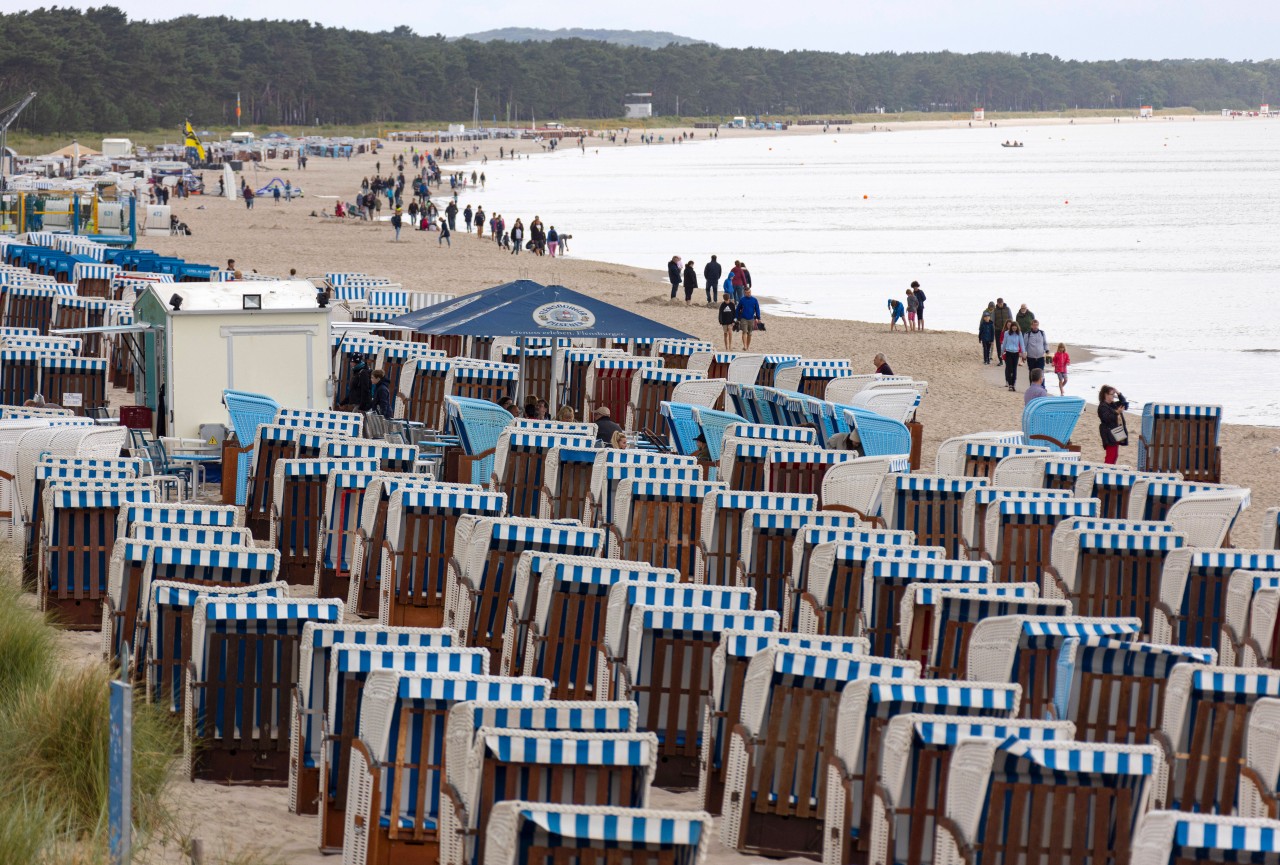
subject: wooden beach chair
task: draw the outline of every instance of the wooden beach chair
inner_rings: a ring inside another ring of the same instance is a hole
[[[545,700],[549,684],[545,680],[450,674],[430,675],[374,670],[365,684],[357,737],[352,741],[342,865],[386,865],[404,860],[438,862],[440,858],[440,826],[444,765],[448,755],[446,721],[451,706],[466,701],[514,701]]]
[[[542,575],[531,603],[530,621],[520,666],[516,666],[516,647],[504,642],[504,664],[508,670],[520,670],[524,675],[544,677],[554,683],[552,699],[567,700],[599,699],[595,689],[599,679],[598,660],[603,648],[609,592],[619,582],[678,582],[679,574],[672,569],[658,569],[641,562],[539,554],[542,561]],[[518,584],[515,595],[516,607],[508,616],[525,617],[519,606],[525,593]],[[512,630],[512,643],[520,637]]]
[[[583,385],[585,397],[583,417],[592,416],[596,408],[609,408],[612,419],[626,419],[633,378],[643,369],[665,366],[660,358],[623,357],[619,356],[599,356],[593,360],[586,372]]]
[[[661,402],[674,400],[672,394],[678,385],[684,382],[703,380],[707,378],[704,372],[696,372],[664,364],[664,366],[644,368],[632,377],[624,428],[632,431],[641,432],[646,430],[655,431],[659,429],[661,417],[659,412]]]
[[[940,588],[991,583],[992,569],[989,563],[957,560],[908,558],[873,555],[864,562],[863,586],[861,590],[861,634],[869,640],[871,653],[883,657],[898,657],[900,641],[899,625],[901,608],[911,586],[922,583],[937,584]]]
[[[348,597],[354,557],[355,534],[358,529],[365,491],[380,473],[376,471],[338,470],[329,472],[326,482],[320,521],[317,529],[316,552],[313,584],[319,597]]]
[[[996,444],[1019,445],[1024,442],[1021,430],[1012,431],[995,431],[974,433],[948,438],[940,444],[935,457],[935,474],[947,476],[966,476],[965,467],[967,460],[966,446],[970,443],[991,443]]]
[[[883,487],[883,513],[886,528],[898,530],[909,530],[915,533],[918,544],[944,547],[949,558],[959,558],[964,549],[961,520],[964,495],[968,490],[987,486],[987,480],[979,478],[951,477],[908,474],[895,474],[887,477]]]
[[[794,540],[791,556],[791,568],[787,575],[788,585],[787,607],[783,612],[783,619],[791,630],[796,627],[801,595],[809,590],[809,566],[814,550],[823,544],[844,543],[881,544],[890,545],[914,543],[914,537],[908,538],[905,533],[886,532],[863,523],[854,514],[824,516],[822,525],[801,527]]]
[[[768,455],[766,469],[766,489],[771,492],[810,495],[818,495],[820,507],[823,502],[821,498],[824,476],[835,466],[858,459],[858,454],[851,451],[801,450],[773,448]]]
[[[1098,501],[1094,499],[1037,498],[1033,499],[1005,499],[992,503],[986,512],[982,543],[981,558],[993,562],[995,581],[1016,582],[1029,581],[1040,582],[1048,565],[1054,530],[1061,522],[1072,517],[1098,517]]]
[[[654,343],[653,356],[661,358],[664,368],[683,370],[687,368],[691,357],[699,353],[711,352],[714,346],[708,341],[693,339],[659,339]]]
[[[1187,547],[1168,553],[1160,584],[1160,598],[1156,604],[1152,624],[1152,638],[1154,642],[1213,648],[1221,652],[1220,638],[1225,620],[1229,580],[1235,570],[1280,572],[1280,552],[1264,550],[1228,549],[1206,550]]]
[[[448,648],[456,645],[456,634],[448,629],[417,629],[389,628],[376,624],[345,624],[308,622],[303,629],[300,653],[299,676],[291,697],[289,809],[292,814],[319,814],[322,751],[324,740],[324,714],[329,701],[329,677],[336,646],[368,645],[396,650],[410,648]]]
[[[775,646],[791,649],[812,649],[830,653],[862,656],[867,654],[868,643],[862,638],[830,638],[806,636],[779,632],[725,631],[712,657],[712,690],[703,707],[703,748],[700,760],[699,796],[704,809],[713,814],[721,814],[730,744],[730,733],[741,713],[743,692],[750,661],[764,648]]]
[[[918,664],[806,649],[772,646],[760,650],[749,663],[743,688],[741,711],[730,735],[721,837],[726,846],[739,851],[775,856],[820,854],[822,847],[822,831],[829,803],[825,771],[839,731],[837,716],[842,692],[853,682],[866,677],[907,680],[918,677]]]
[[[704,584],[725,586],[737,584],[736,564],[743,553],[743,532],[745,517],[752,509],[812,513],[818,508],[816,496],[796,495],[782,495],[759,492],[738,492],[720,487],[707,495],[701,509],[701,522],[693,581]]]
[[[1140,481],[1180,481],[1181,477],[1175,474],[1163,474],[1147,473],[1107,466],[1080,471],[1075,486],[1075,496],[1082,498],[1097,498],[1100,503],[1100,516],[1110,519],[1125,519],[1130,512],[1130,500],[1133,488]]]
[[[519,366],[515,364],[477,361],[467,362],[455,362],[446,375],[445,390],[446,398],[464,399],[495,403],[503,396],[511,396],[519,377]]]
[[[843,462],[829,469],[823,477],[821,495],[824,509],[848,511],[858,515],[872,527],[887,528],[884,510],[884,491],[886,487],[897,482],[897,477],[910,471],[910,457],[906,455],[894,456],[866,456]]]
[[[979,559],[986,537],[986,516],[992,505],[1005,500],[1040,499],[1069,499],[1073,498],[1071,490],[1032,488],[1000,488],[985,485],[965,492],[961,506],[961,530],[966,556],[971,559]]]
[[[1176,810],[1228,815],[1235,810],[1246,753],[1249,715],[1252,708],[1262,698],[1280,696],[1280,672],[1254,668],[1220,667],[1184,662],[1174,667],[1166,685],[1164,716],[1160,728],[1152,734],[1170,756],[1168,792],[1165,807]]]
[[[1138,441],[1138,470],[1152,472],[1178,472],[1185,480],[1218,483],[1221,479],[1221,449],[1219,445],[1219,433],[1222,417],[1222,406],[1154,402],[1144,404]]]
[[[1050,452],[1050,447],[1025,444],[1005,444],[988,441],[970,441],[963,444],[961,451],[964,459],[962,475],[968,477],[977,477],[991,480],[999,463],[1009,456],[1035,453],[1046,454]]]
[[[329,475],[335,472],[352,472],[370,475],[379,468],[375,460],[282,459],[275,463],[272,497],[270,541],[281,553],[283,579],[292,585],[315,585],[319,549]]]
[[[744,515],[738,559],[735,563],[734,584],[755,588],[760,609],[773,609],[785,615],[792,607],[791,578],[797,537],[806,528],[856,529],[859,524],[856,518],[846,514],[808,511],[751,509]]]
[[[1001,592],[1002,584],[934,587],[913,587],[908,596],[916,606],[909,622],[904,615],[903,628],[914,627],[926,618],[931,624],[925,672],[931,678],[956,680],[968,678],[970,641],[974,628],[986,618],[1012,616],[1066,617],[1071,615],[1070,605],[1064,601],[1038,598],[1034,584],[1003,584],[1014,586],[1013,590]],[[928,617],[919,616],[922,601],[932,601]]]
[[[839,839],[843,861],[852,862],[870,853],[876,787],[880,786],[881,766],[887,728],[894,717],[916,713],[957,718],[967,716],[1005,722],[1017,717],[1022,693],[1017,685],[921,682],[869,676],[848,683],[839,698],[835,737],[820,772],[827,789],[827,809],[824,819],[826,830]]]
[[[817,448],[815,430],[803,427],[788,427],[748,422],[733,424],[724,431],[719,466],[719,478],[733,489],[748,491],[761,491],[765,489],[767,456],[770,448],[775,446],[800,449]],[[738,414],[746,417],[741,408],[735,408]]]
[[[823,400],[826,388],[832,380],[841,378],[850,373],[851,363],[847,358],[825,359],[801,358],[776,364],[774,369],[772,386],[780,389],[794,391]]]
[[[1171,670],[1181,663],[1215,664],[1217,659],[1213,650],[1135,642],[1126,639],[1095,634],[1066,640],[1063,644],[1055,677],[1056,689],[1053,705],[1053,717],[1074,722],[1080,740],[1116,744],[1151,744],[1151,731],[1158,729],[1163,718],[1166,688]]]
[[[455,531],[456,539],[446,584],[446,624],[454,626],[466,644],[488,648],[493,656],[492,672],[496,672],[501,657],[515,585],[517,562],[523,552],[571,555],[594,555],[600,550],[604,536],[601,531],[584,528],[577,524],[563,524],[524,519],[467,516]]]
[[[945,551],[939,547],[923,547],[912,545],[913,537],[907,532],[878,532],[879,539],[868,543],[846,542],[822,544],[814,548],[809,558],[807,573],[807,590],[798,593],[797,632],[835,636],[864,636],[864,596],[866,564],[872,557],[890,557],[908,560],[945,560]]]
[[[417,359],[404,365],[401,370],[393,414],[396,418],[423,425],[430,430],[444,430],[443,406],[446,394],[445,383],[453,364],[452,360],[434,357]]]
[[[596,458],[600,452],[593,442],[591,446],[583,448],[557,444],[547,450],[543,466],[543,485],[539,498],[538,519],[564,519],[585,520],[584,514]]]
[[[334,622],[342,615],[340,600],[200,598],[192,615],[191,659],[187,668],[184,701],[184,764],[189,778],[282,787],[288,782],[289,698],[298,676],[298,653],[302,628],[307,621]]]
[[[705,860],[711,839],[711,821],[707,815],[684,811],[561,805],[510,801],[494,804],[488,823],[485,865],[555,865],[560,862],[605,862],[622,852],[628,865],[697,865]]]
[[[1071,452],[1052,452],[1048,454],[1034,452],[1023,454],[1015,454],[1001,460],[997,464],[991,479],[991,486],[1006,488],[1050,488],[1048,467],[1053,464],[1079,463],[1079,454]],[[1074,480],[1069,488],[1074,489]]]
[[[697,481],[671,481],[632,478],[621,480],[614,496],[613,519],[605,528],[609,542],[609,555],[625,559],[650,561],[655,566],[676,568],[685,581],[693,581],[697,573],[694,553],[701,540],[703,503],[719,491],[726,489],[723,484]]]
[[[611,348],[589,348],[575,347],[564,352],[557,403],[571,407],[580,416],[587,416],[584,412],[586,408],[586,376],[596,359],[602,357],[627,357],[627,351]]]
[[[966,596],[1026,599],[1039,599],[1039,586],[1031,583],[956,582],[952,583],[922,582],[909,584],[905,587],[898,612],[898,641],[895,656],[918,661],[926,672],[932,673],[931,663],[934,656],[936,614],[941,608],[940,600],[944,591],[952,593],[953,598]],[[940,560],[938,564],[945,564],[945,560]]]
[[[1129,865],[1137,823],[1158,791],[1165,767],[1164,755],[1154,746],[1103,745],[1054,741],[1034,742],[1011,737],[1001,742],[994,739],[963,739],[954,747],[946,787],[944,812],[938,821],[935,861],[943,865],[956,863],[1037,861],[1049,865],[1090,862],[1096,865]]]
[[[829,807],[823,857],[824,865],[840,865],[852,858],[856,841],[866,844],[871,862],[887,865],[893,861],[905,865],[930,865],[937,861],[935,842],[937,820],[945,810],[947,777],[957,743],[970,738],[1005,740],[1011,737],[1034,742],[1072,740],[1075,732],[1070,722],[1008,720],[908,713],[890,718],[880,739],[881,765],[879,783],[868,785],[866,795],[872,799],[870,825],[860,825],[853,834],[841,822],[842,812]]]
[[[1230,485],[1168,480],[1154,480],[1147,478],[1141,478],[1134,483],[1130,492],[1127,518],[1137,520],[1166,520],[1172,506],[1188,495],[1204,492],[1220,492],[1239,489]]]
[[[538,518],[540,511],[540,498],[544,484],[544,467],[547,453],[553,448],[560,447],[588,450],[595,446],[595,437],[571,437],[550,433],[530,432],[509,428],[499,434],[494,455],[494,470],[490,485],[492,491],[506,494],[509,515],[515,517]]]
[[[1257,819],[1191,814],[1169,811],[1151,811],[1141,819],[1134,842],[1131,862],[1135,865],[1173,865],[1192,862],[1255,863],[1259,865],[1274,865],[1280,861],[1280,823],[1273,819]]]
[[[461,551],[457,541],[460,520],[467,515],[499,515],[506,509],[504,496],[471,488],[450,485],[426,487],[397,487],[389,494],[382,540],[378,547],[371,547],[369,552],[378,556],[379,567],[376,585],[379,621],[387,626],[440,627],[444,625],[450,563]],[[370,590],[366,584],[359,599],[362,606]]]

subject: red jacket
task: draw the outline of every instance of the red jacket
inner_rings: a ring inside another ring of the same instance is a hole
[[[731,284],[735,287],[745,287],[746,283],[744,270],[740,266],[736,266],[730,270]]]

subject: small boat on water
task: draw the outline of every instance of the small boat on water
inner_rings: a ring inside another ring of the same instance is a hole
[[[1015,141],[1011,142],[1007,141],[1001,144],[1002,147],[1009,148],[1020,148],[1024,146],[1024,144],[1020,142]]]

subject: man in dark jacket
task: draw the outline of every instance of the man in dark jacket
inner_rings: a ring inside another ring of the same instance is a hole
[[[595,409],[593,416],[594,421],[597,426],[597,439],[607,446],[612,446],[614,434],[623,431],[622,427],[611,418],[611,410],[607,407],[602,406]]]
[[[992,318],[996,336],[996,365],[1003,365],[1003,351],[1001,347],[1003,341],[1003,337],[1007,324],[1011,318],[1012,313],[1008,306],[1004,303],[1003,298],[997,298]]]
[[[691,304],[692,297],[698,286],[697,276],[694,263],[691,259],[685,266],[683,273],[683,277],[684,293],[686,305]]]
[[[347,392],[341,404],[349,411],[365,412],[369,410],[373,402],[373,390],[371,374],[365,359],[362,355],[356,355],[352,362],[352,373]]]
[[[682,283],[682,269],[680,256],[677,255],[672,257],[668,264],[668,277],[671,284],[671,292],[670,299],[674,301],[677,297],[677,293]]]
[[[718,262],[716,255],[712,255],[710,260],[704,269],[705,288],[708,306],[714,304],[714,295],[716,290],[719,285],[722,274],[722,267]]]
[[[393,413],[391,393],[388,381],[384,370],[378,369],[371,372],[371,380],[373,387],[373,410],[387,419],[393,418]]]

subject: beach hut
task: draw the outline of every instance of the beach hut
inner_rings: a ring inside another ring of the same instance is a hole
[[[329,407],[330,352],[328,346],[330,309],[318,306],[315,287],[305,280],[158,284],[145,287],[134,303],[134,328],[143,333],[143,364],[146,386],[139,398],[160,416],[157,432],[183,437],[198,437],[200,425],[225,419],[221,392],[230,389],[270,394],[282,404],[315,410]]]

